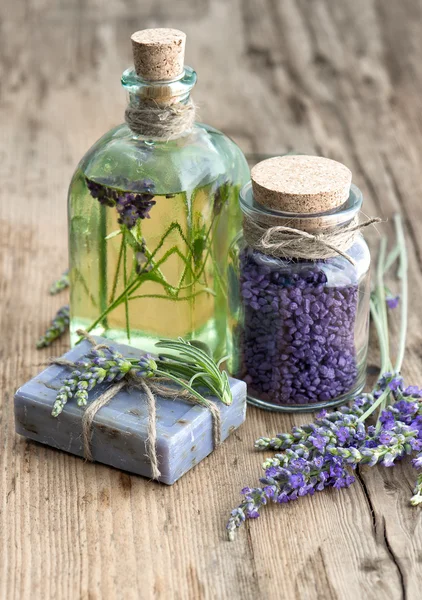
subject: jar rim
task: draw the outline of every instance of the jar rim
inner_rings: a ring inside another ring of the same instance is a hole
[[[239,198],[240,208],[245,215],[254,221],[264,221],[280,219],[284,221],[287,219],[298,219],[302,223],[307,223],[310,225],[318,219],[319,228],[329,228],[339,226],[347,223],[353,220],[362,207],[363,199],[361,190],[355,185],[351,184],[349,196],[347,200],[342,204],[334,209],[325,212],[315,213],[302,213],[284,212],[270,209],[258,203],[254,198],[251,180],[240,190]]]

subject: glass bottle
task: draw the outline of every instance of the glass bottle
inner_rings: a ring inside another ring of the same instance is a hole
[[[78,338],[76,331],[81,328],[95,334],[151,351],[158,339],[182,337],[206,342],[216,356],[224,353],[226,344],[227,260],[229,244],[240,228],[240,213],[237,200],[240,189],[250,176],[246,161],[238,146],[222,133],[207,125],[195,123],[163,140],[132,131],[126,123],[117,126],[100,138],[81,160],[71,182],[69,192],[69,220],[71,340],[74,345]],[[174,110],[190,103],[190,93],[196,81],[196,72],[186,66],[182,73],[167,80],[144,80],[133,67],[123,73],[122,84],[129,96],[129,107],[157,106],[159,110],[155,117],[160,127],[161,111]],[[174,30],[148,30],[158,42],[156,50],[169,31],[184,36]],[[173,46],[165,61],[171,67]]]
[[[370,277],[370,256],[368,246],[359,231],[345,251],[348,257],[338,254],[326,258],[309,260],[305,258],[271,256],[248,244],[242,232],[238,234],[230,249],[229,275],[230,285],[229,321],[231,345],[230,350],[231,359],[230,372],[247,383],[249,402],[265,409],[279,411],[307,411],[343,403],[362,390],[365,384],[369,321]],[[251,184],[247,183],[240,194],[240,206],[245,217],[265,227],[270,218],[272,225],[288,225],[310,232],[336,232],[350,225],[357,216],[362,204],[362,193],[352,184],[347,200],[335,209],[321,213],[294,214],[267,208],[256,201]]]

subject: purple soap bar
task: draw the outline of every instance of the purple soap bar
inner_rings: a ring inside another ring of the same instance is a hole
[[[57,418],[50,415],[58,389],[71,371],[67,367],[52,365],[22,386],[15,394],[15,418],[16,432],[29,438],[79,456],[84,456],[82,438],[82,418],[84,410],[71,399]],[[94,460],[136,474],[151,477],[151,467],[146,454],[146,442],[148,419],[144,392],[123,388],[108,404],[100,409],[94,418],[91,450]],[[184,474],[213,451],[212,418],[210,411],[203,407],[178,399],[173,400],[156,396],[157,414],[157,444],[156,448],[161,474],[159,481],[169,485],[173,484]],[[221,414],[221,440],[225,438],[245,421],[246,409],[246,383],[230,378],[233,402],[229,407],[215,400]],[[72,361],[79,360],[90,351],[90,343],[83,341],[62,357]],[[142,355],[142,351],[131,347],[115,344],[116,348],[126,356],[137,357]],[[100,384],[89,393],[89,401],[96,399],[111,384]]]

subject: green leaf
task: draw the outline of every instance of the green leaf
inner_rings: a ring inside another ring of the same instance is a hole
[[[217,365],[211,357],[202,349],[196,346],[192,343],[179,338],[177,341],[173,340],[161,340],[156,345],[157,347],[175,351],[177,355],[164,355],[164,357],[169,356],[169,361],[164,360],[160,364],[160,370],[165,371],[173,376],[175,371],[182,378],[180,366],[184,367],[186,374],[191,371],[188,385],[197,384],[201,383],[214,395],[226,405],[232,404],[232,396],[228,379],[227,373],[220,371]]]
[[[206,343],[199,340],[190,340],[190,344],[195,347],[204,352],[211,358],[212,358],[212,353],[211,349]]]

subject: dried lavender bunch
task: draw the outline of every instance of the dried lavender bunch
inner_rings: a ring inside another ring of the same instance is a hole
[[[156,344],[161,348],[173,351],[173,354],[163,355],[155,358],[147,354],[138,359],[125,357],[110,345],[95,347],[91,350],[84,359],[75,363],[76,368],[64,382],[58,392],[52,411],[52,416],[57,417],[63,410],[69,399],[74,398],[79,406],[85,406],[88,401],[88,392],[101,383],[105,382],[109,383],[121,380],[125,377],[148,378],[152,377],[169,379],[187,390],[205,405],[210,404],[203,394],[204,389],[226,404],[231,404],[232,398],[228,377],[225,371],[221,372],[217,363],[203,350],[182,339],[176,341],[162,340]]]
[[[381,413],[382,428],[377,433],[375,427],[366,427],[354,414],[343,415],[338,412],[319,415],[310,427],[314,428],[313,435],[305,435],[282,454],[278,454],[264,462],[265,477],[260,479],[262,487],[256,488],[243,488],[244,499],[240,506],[232,511],[227,526],[229,539],[233,539],[235,530],[247,519],[258,517],[260,508],[271,500],[277,503],[285,503],[330,487],[339,489],[350,486],[355,480],[348,467],[355,469],[359,464],[393,466],[397,459],[422,449],[422,406],[419,395],[415,402],[407,401],[399,401]],[[422,476],[420,476],[411,501],[414,506],[422,501]],[[422,458],[414,460],[414,466],[422,465]]]
[[[36,345],[38,349],[49,346],[54,341],[60,337],[64,332],[68,330],[70,317],[69,316],[69,306],[67,305],[59,309],[54,318],[51,324],[45,333],[38,341]]]
[[[378,335],[381,354],[381,375],[372,393],[357,397],[350,407],[343,407],[333,412],[322,411],[310,425],[293,428],[291,433],[282,433],[273,438],[263,437],[256,441],[255,448],[267,450],[271,449],[284,451],[264,463],[265,477],[260,480],[262,487],[242,489],[243,500],[239,507],[233,510],[227,525],[229,539],[233,539],[235,530],[247,519],[258,517],[260,508],[271,500],[278,503],[283,503],[324,489],[329,486],[337,488],[348,487],[355,480],[349,469],[355,469],[359,464],[393,466],[398,458],[417,452],[412,464],[418,469],[422,469],[422,391],[415,386],[405,387],[400,372],[404,354],[407,323],[407,258],[403,231],[400,216],[395,216],[397,246],[386,257],[386,240],[382,240],[377,273],[377,284],[371,298],[371,313]],[[401,325],[398,351],[394,368],[390,359],[387,308],[395,308],[398,304],[398,296],[394,298],[384,285],[384,275],[395,262],[398,257],[400,261],[398,274],[401,281]],[[422,502],[422,472],[418,477],[411,502],[414,506]],[[369,425],[367,421],[378,409],[379,413],[376,425]]]
[[[69,287],[69,272],[67,268],[66,272],[65,270],[62,275],[51,284],[49,292],[51,295],[55,295],[59,293],[68,287]]]
[[[102,204],[111,207],[115,207],[119,215],[118,222],[124,225],[129,229],[134,227],[138,219],[142,219],[149,218],[149,212],[156,203],[153,199],[154,195],[154,182],[148,179],[134,181],[124,178],[118,180],[105,178],[101,179],[93,180],[86,177],[86,184],[92,197],[96,199]]]
[[[320,412],[312,423],[298,427],[293,427],[291,433],[281,433],[272,438],[264,437],[259,438],[255,443],[255,448],[262,450],[285,450],[298,443],[306,443],[310,441],[318,439],[322,436],[328,440],[333,436],[327,431],[326,424],[328,420],[332,424],[327,427],[337,427],[343,417],[348,415],[357,418],[364,414],[365,411],[373,404],[374,398],[373,394],[363,394],[355,399],[351,407],[347,406],[343,406],[332,412],[329,412],[325,410]]]
[[[65,405],[70,398],[75,398],[78,406],[83,406],[87,404],[88,398],[88,392],[97,385],[105,381],[108,382],[119,381],[132,369],[133,363],[126,359],[112,347],[97,349],[93,348],[84,359],[75,363],[77,368],[71,372],[70,376],[64,380],[62,385],[57,395],[52,411],[52,416],[57,417],[63,410]]]

